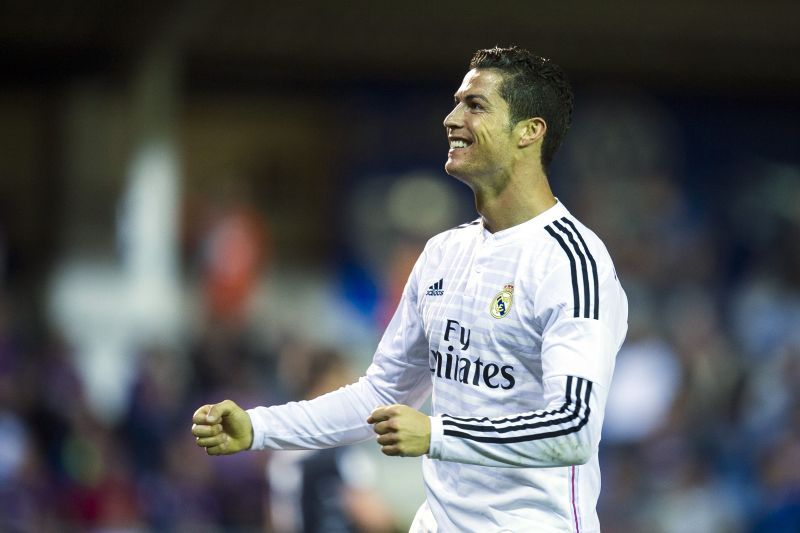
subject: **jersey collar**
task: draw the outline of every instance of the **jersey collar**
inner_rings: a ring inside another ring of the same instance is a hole
[[[500,245],[512,242],[519,238],[528,238],[535,231],[543,228],[554,220],[564,216],[569,216],[569,212],[560,201],[556,197],[556,204],[534,217],[524,222],[506,229],[493,233],[489,232],[485,227],[483,218],[480,219],[481,235],[483,242],[487,244],[491,244]]]

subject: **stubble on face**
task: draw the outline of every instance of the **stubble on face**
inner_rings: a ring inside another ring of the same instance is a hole
[[[468,72],[455,95],[455,106],[444,122],[450,144],[445,170],[450,175],[470,186],[475,191],[482,188],[503,189],[509,178],[508,173],[510,168],[513,143],[508,104],[500,95],[499,90],[504,80],[502,72],[494,69],[473,69]]]

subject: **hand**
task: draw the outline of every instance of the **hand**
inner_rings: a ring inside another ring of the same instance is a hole
[[[213,405],[205,405],[196,410],[193,416],[192,434],[196,437],[197,446],[205,448],[208,455],[226,455],[249,449],[252,445],[253,439],[253,429],[249,416],[244,410],[231,400],[226,400]]]
[[[408,406],[396,404],[388,406],[380,406],[375,409],[367,420],[368,424],[373,424],[373,430],[378,436],[377,441],[381,446],[382,453],[389,456],[402,456],[411,457],[418,456],[428,453],[430,445],[430,420],[428,416]]]

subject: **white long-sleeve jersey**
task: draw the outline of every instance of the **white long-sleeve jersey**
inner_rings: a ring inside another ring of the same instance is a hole
[[[419,408],[432,392],[431,447],[422,465],[428,504],[440,532],[597,532],[599,525],[595,508],[600,489],[598,449],[605,403],[616,356],[627,330],[627,300],[603,243],[559,203],[529,221],[493,234],[485,229],[480,219],[431,238],[413,269],[399,305],[377,349],[371,366],[358,382],[310,401],[248,410],[254,429],[253,449],[315,449],[352,443],[375,437],[366,419],[376,406],[399,403]]]

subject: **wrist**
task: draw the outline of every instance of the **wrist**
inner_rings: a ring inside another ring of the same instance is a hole
[[[250,428],[251,438],[249,446],[247,446],[246,450],[259,450],[263,449],[261,443],[263,440],[262,436],[265,429],[260,419],[257,415],[255,409],[249,409],[245,411],[250,421]]]
[[[430,428],[430,439],[429,448],[427,454],[430,459],[440,459],[442,450],[442,438],[443,436],[442,421],[441,417],[437,416],[429,416]]]
[[[254,442],[255,441],[254,434],[254,430],[251,422],[249,426],[249,439],[245,446],[244,450],[251,450]]]

